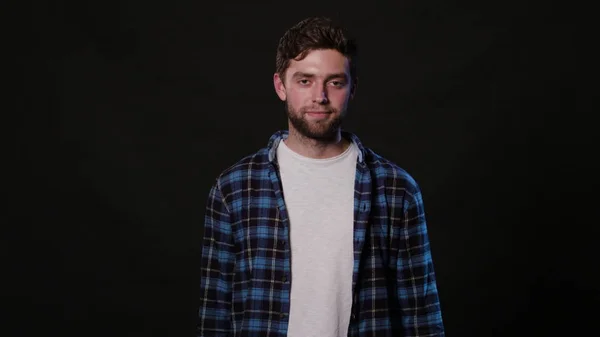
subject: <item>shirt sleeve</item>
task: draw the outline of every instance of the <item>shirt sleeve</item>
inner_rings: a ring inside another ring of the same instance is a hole
[[[445,335],[439,298],[427,229],[421,190],[417,187],[411,191],[406,193],[404,201],[404,217],[400,234],[401,240],[397,264],[398,299],[400,305],[403,335],[407,337],[419,337],[432,336],[441,337]]]
[[[223,198],[218,184],[216,181],[210,190],[206,208],[203,233],[201,267],[199,315],[197,325],[197,337],[204,337],[229,336],[231,331],[231,298],[235,257],[231,226],[231,217]]]

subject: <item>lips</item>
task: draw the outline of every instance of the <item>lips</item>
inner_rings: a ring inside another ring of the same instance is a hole
[[[308,118],[315,120],[324,120],[329,118],[330,112],[322,111],[308,111],[306,115],[308,116]]]

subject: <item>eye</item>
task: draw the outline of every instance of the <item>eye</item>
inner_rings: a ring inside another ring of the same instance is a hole
[[[330,83],[334,86],[339,88],[344,86],[345,84],[345,82],[337,80],[332,81]]]
[[[302,85],[307,85],[309,84],[309,80],[305,79],[301,79],[297,82],[300,83]]]

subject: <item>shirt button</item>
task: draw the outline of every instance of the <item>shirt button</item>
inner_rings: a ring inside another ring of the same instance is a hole
[[[282,318],[282,320],[285,316],[285,313],[281,312],[280,314],[280,318]]]
[[[287,277],[285,276],[282,277],[282,282],[286,283],[287,281]]]
[[[351,316],[352,320],[356,320],[356,316],[353,312]]]

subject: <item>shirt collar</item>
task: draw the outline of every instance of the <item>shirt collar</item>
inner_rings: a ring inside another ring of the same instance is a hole
[[[277,151],[277,148],[280,142],[288,137],[290,131],[284,130],[279,130],[272,135],[269,140],[267,145],[269,162],[273,162],[275,159]],[[342,130],[340,135],[355,144],[358,149],[358,162],[361,163],[363,162],[365,156],[366,150],[363,146],[359,138],[354,134],[350,132]]]

